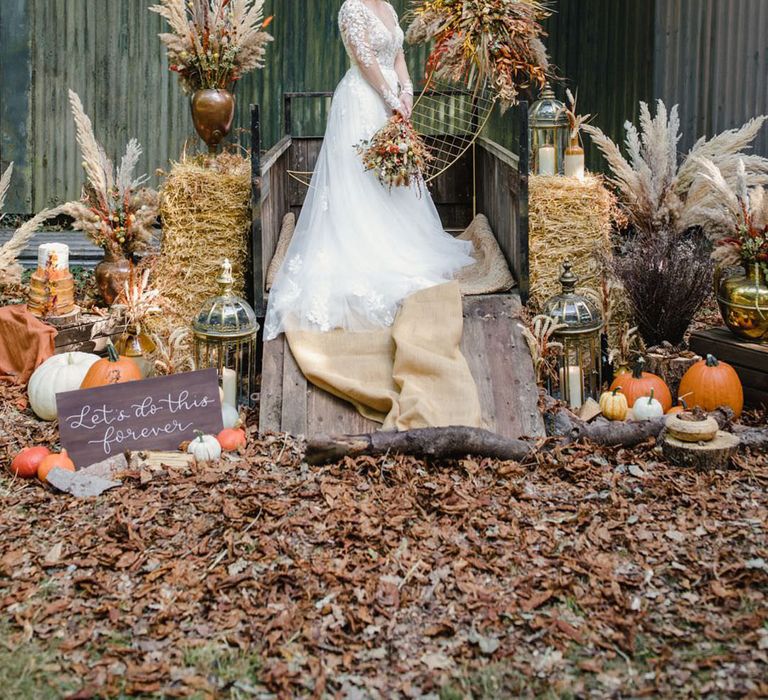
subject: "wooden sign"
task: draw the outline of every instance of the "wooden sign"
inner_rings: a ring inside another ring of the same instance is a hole
[[[195,438],[195,431],[217,434],[222,428],[222,414],[216,369],[204,370],[56,394],[61,443],[77,466],[82,468],[128,450],[150,450],[177,449],[180,443]]]

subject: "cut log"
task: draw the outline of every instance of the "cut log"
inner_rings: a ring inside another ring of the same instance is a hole
[[[696,443],[684,442],[668,435],[662,439],[662,450],[665,458],[673,464],[682,467],[690,467],[704,470],[721,469],[728,466],[731,459],[738,450],[740,442],[739,437],[720,430],[712,441]]]
[[[339,461],[345,457],[378,456],[390,453],[440,459],[461,459],[471,454],[495,459],[520,461],[533,454],[536,448],[535,442],[506,438],[486,430],[457,426],[452,427],[416,429],[402,432],[384,431],[367,434],[343,436],[317,436],[308,442],[306,450],[306,461],[311,464],[321,464]]]

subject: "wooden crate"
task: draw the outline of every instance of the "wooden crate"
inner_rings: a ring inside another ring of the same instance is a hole
[[[79,318],[71,324],[57,327],[58,334],[55,340],[55,354],[76,351],[100,354],[106,352],[106,342],[108,338],[114,338],[122,332],[122,326],[112,317],[106,317],[90,314],[81,314]]]
[[[710,354],[732,365],[739,375],[743,385],[746,405],[752,407],[768,406],[768,345],[748,342],[739,339],[725,327],[693,332],[690,342],[692,350],[703,357]]]

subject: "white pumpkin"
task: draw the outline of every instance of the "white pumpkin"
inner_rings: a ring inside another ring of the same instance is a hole
[[[80,389],[81,384],[91,366],[100,359],[97,355],[83,352],[70,352],[52,356],[40,365],[31,376],[28,387],[28,392],[31,408],[39,418],[49,421],[57,418],[56,394]]]
[[[215,436],[198,433],[197,437],[191,441],[186,451],[193,455],[197,461],[217,461],[221,456],[221,446]]]
[[[639,397],[635,402],[632,409],[633,416],[635,420],[651,420],[655,418],[663,417],[665,413],[662,404],[654,398],[654,392],[652,388],[650,396]]]
[[[222,420],[224,429],[239,428],[242,423],[238,410],[228,403],[222,403]]]

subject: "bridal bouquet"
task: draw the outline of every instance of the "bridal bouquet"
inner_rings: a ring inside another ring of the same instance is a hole
[[[413,181],[420,187],[426,173],[429,163],[433,158],[421,136],[417,133],[410,121],[404,119],[399,115],[395,115],[369,140],[362,141],[355,147],[361,156],[366,170],[375,171],[381,183],[390,189],[394,186],[410,186]]]

